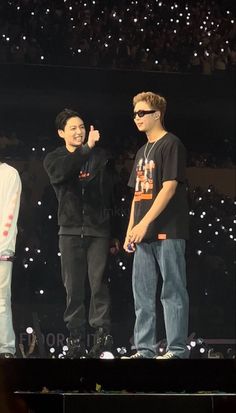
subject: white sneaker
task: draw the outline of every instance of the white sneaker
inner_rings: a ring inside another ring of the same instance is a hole
[[[146,358],[139,352],[136,353],[130,356],[122,356],[121,359],[141,359]]]
[[[175,355],[175,354],[170,351],[169,351],[162,356],[156,356],[153,358],[158,359],[178,359],[179,357]]]

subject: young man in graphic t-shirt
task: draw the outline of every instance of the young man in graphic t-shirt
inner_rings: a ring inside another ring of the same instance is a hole
[[[136,318],[134,333],[136,352],[131,358],[155,358],[159,359],[188,358],[189,352],[186,343],[188,331],[188,319],[189,307],[186,286],[185,251],[185,241],[188,237],[188,210],[185,180],[185,149],[179,138],[164,129],[163,123],[166,107],[166,101],[163,97],[151,92],[143,92],[134,97],[133,101],[134,111],[134,121],[139,131],[146,133],[147,142],[137,153],[129,184],[134,190],[134,195],[124,248],[128,252],[134,252],[133,273],[133,289]],[[158,276],[161,275],[163,282],[161,293],[161,300],[163,307],[167,344],[166,353],[162,356],[156,356],[156,295]]]

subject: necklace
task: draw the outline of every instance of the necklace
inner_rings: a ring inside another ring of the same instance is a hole
[[[156,144],[158,140],[158,139],[153,143],[152,144],[152,145],[147,154],[146,156],[146,152],[148,147],[149,142],[147,142],[147,143],[144,150],[144,154],[145,164],[149,163],[148,162],[148,158],[152,150]]]

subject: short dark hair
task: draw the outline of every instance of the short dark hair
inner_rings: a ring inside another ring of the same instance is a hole
[[[75,111],[72,109],[65,108],[57,115],[55,121],[56,129],[59,130],[64,130],[65,127],[68,120],[69,119],[73,117],[78,117],[81,119],[82,119],[80,115],[77,111]]]

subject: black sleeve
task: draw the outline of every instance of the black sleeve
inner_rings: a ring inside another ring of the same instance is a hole
[[[128,183],[128,186],[134,189],[135,189],[137,174],[138,163],[141,161],[141,163],[144,159],[144,146],[142,146],[138,151],[136,154],[135,160],[133,166]]]
[[[163,157],[162,162],[163,160],[162,171],[162,182],[171,180],[175,180],[179,182],[185,182],[186,178],[186,151],[183,145],[180,140],[175,140],[168,143],[165,147],[163,153]]]
[[[80,169],[82,165],[88,158],[91,150],[87,144],[86,144],[76,149],[73,153],[67,151],[57,152],[52,152],[47,155],[44,160],[43,164],[46,171],[50,179],[51,184],[57,184],[62,182],[70,178],[75,174],[79,173]]]
[[[131,173],[129,178],[128,185],[129,187],[134,188],[135,188],[136,178],[136,164],[135,162]]]

